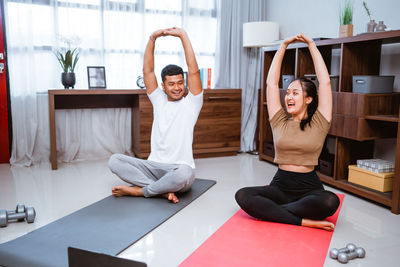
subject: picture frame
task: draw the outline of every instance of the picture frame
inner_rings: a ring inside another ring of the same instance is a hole
[[[88,84],[88,88],[91,89],[106,89],[106,82],[105,67],[103,66],[87,66]]]

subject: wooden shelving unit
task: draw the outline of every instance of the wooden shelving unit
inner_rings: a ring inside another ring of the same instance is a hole
[[[320,178],[322,182],[390,207],[392,212],[396,214],[400,214],[400,119],[399,115],[400,93],[384,94],[356,94],[352,92],[352,75],[379,75],[382,44],[400,43],[400,30],[366,34],[350,37],[315,41],[323,57],[330,73],[333,49],[340,49],[339,87],[337,92],[333,92],[333,115],[331,127],[328,136],[334,143],[334,150],[333,175],[329,176],[318,172]],[[374,140],[383,138],[397,138],[396,146],[395,175],[393,182],[393,192],[383,193],[358,185],[348,182],[348,166],[356,163],[356,159],[372,158],[374,150]],[[264,142],[274,142],[268,118],[266,99],[266,78],[273,58],[279,46],[263,48],[263,87],[261,93],[259,125],[259,158],[273,163],[273,157],[264,153]],[[290,44],[282,63],[281,75],[295,75],[296,78],[315,73],[311,56],[306,45],[301,43]],[[284,91],[282,89],[280,98],[283,98]],[[279,83],[282,88],[282,80]]]

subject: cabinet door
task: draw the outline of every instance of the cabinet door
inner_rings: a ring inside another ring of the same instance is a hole
[[[195,155],[210,153],[236,152],[240,150],[241,115],[241,90],[231,90],[235,92],[218,92],[216,90],[213,92],[206,92],[204,96],[204,103],[194,131],[194,142],[193,147]]]

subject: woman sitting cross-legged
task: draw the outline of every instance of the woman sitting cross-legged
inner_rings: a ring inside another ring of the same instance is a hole
[[[274,162],[278,164],[279,168],[269,186],[260,186],[241,188],[235,195],[236,201],[245,212],[254,217],[262,220],[324,229],[330,231],[334,230],[334,224],[325,220],[325,218],[333,215],[339,206],[340,201],[336,194],[324,189],[314,169],[317,164],[327,134],[329,130],[332,116],[332,95],[329,75],[322,57],[313,40],[302,34],[285,39],[275,55],[270,68],[267,80],[267,103],[269,118],[273,135],[275,150],[275,157]],[[290,84],[285,95],[285,103],[287,114],[282,107],[278,84],[282,62],[287,46],[295,42],[302,42],[307,44],[313,61],[319,85],[318,92],[313,82],[304,78],[297,79]]]

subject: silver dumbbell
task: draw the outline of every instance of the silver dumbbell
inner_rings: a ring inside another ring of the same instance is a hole
[[[350,243],[348,244],[347,244],[345,248],[338,249],[334,248],[330,250],[329,255],[331,258],[336,259],[337,259],[339,254],[342,253],[346,253],[353,252],[356,248],[356,246],[354,244]]]
[[[8,211],[7,215],[8,214],[9,215],[17,213],[24,213],[25,211],[25,205],[21,204],[17,204],[15,211]],[[23,218],[22,218],[17,221],[22,221],[25,219]]]
[[[30,223],[34,222],[36,214],[35,209],[32,207],[27,207],[26,209],[24,205],[19,204],[16,209],[17,210],[13,211],[0,210],[0,227],[5,227],[11,221],[15,220],[20,221],[25,220],[29,223]]]
[[[350,260],[357,258],[364,258],[366,253],[365,254],[365,250],[361,247],[357,247],[354,251],[347,253],[339,253],[338,257],[338,261],[342,263],[346,263]]]

